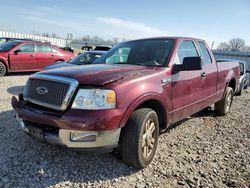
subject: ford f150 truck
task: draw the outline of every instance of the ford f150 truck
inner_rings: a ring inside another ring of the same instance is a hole
[[[117,147],[122,158],[127,164],[139,169],[147,166],[152,160],[156,151],[159,135],[172,124],[215,103],[215,110],[223,116],[229,112],[233,99],[234,93],[238,87],[240,73],[238,63],[216,63],[215,58],[205,42],[199,39],[176,37],[165,37],[136,40],[122,43],[117,45],[97,60],[96,64],[92,65],[67,67],[42,71],[31,76],[28,80],[23,93],[18,98],[12,97],[12,106],[16,111],[22,127],[29,135],[37,139],[65,146],[69,148],[91,150],[111,150]]]

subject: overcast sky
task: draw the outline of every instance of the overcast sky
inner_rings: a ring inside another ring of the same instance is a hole
[[[55,33],[62,37],[66,37],[68,33],[73,33],[74,37],[78,37],[86,35],[97,35],[107,39],[111,39],[115,37],[130,39],[141,38],[155,36],[191,36],[205,39],[209,42],[213,41],[218,42],[227,41],[232,38],[237,37],[243,38],[250,46],[250,0],[173,0],[175,1],[158,0],[154,1],[150,0],[74,0],[45,0],[41,1],[25,0],[13,0],[9,1],[2,1],[0,8],[1,12],[0,21],[0,30],[5,30],[19,32],[26,32],[31,33],[34,31],[42,33],[44,32]]]

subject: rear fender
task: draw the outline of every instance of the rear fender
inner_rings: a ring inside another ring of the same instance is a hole
[[[225,81],[226,85],[224,91],[223,97],[225,96],[225,92],[227,87],[229,87],[229,86],[233,88],[235,94],[236,91],[237,92],[240,86],[239,84],[239,80],[237,84],[237,82],[236,75],[234,71],[232,70],[230,70],[225,78]]]

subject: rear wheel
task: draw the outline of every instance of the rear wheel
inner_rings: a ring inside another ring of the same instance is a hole
[[[4,76],[6,73],[6,69],[5,65],[1,62],[0,63],[0,76]]]
[[[146,167],[152,161],[157,147],[159,134],[159,125],[158,118],[156,112],[151,109],[147,108],[143,108],[135,111],[131,116],[122,131],[120,141],[120,153],[123,160],[125,162],[129,165],[135,167],[133,168],[140,169]]]
[[[221,100],[216,103],[215,104],[215,111],[221,115],[226,115],[230,110],[233,100],[233,89],[229,87],[227,87],[225,93],[225,94],[222,100]]]

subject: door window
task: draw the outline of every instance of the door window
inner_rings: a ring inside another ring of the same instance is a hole
[[[34,52],[34,44],[25,44],[21,46],[20,46],[18,50],[20,50],[20,52],[25,52],[26,53],[30,52]]]
[[[204,43],[202,42],[198,42],[200,50],[202,55],[202,59],[205,64],[211,64],[212,62],[211,58],[207,49]]]
[[[36,47],[36,52],[52,52],[52,50],[48,45],[42,44],[37,44]]]
[[[177,52],[174,60],[174,64],[182,64],[184,58],[187,57],[198,57],[198,54],[194,44],[192,41],[183,41],[180,45]]]

